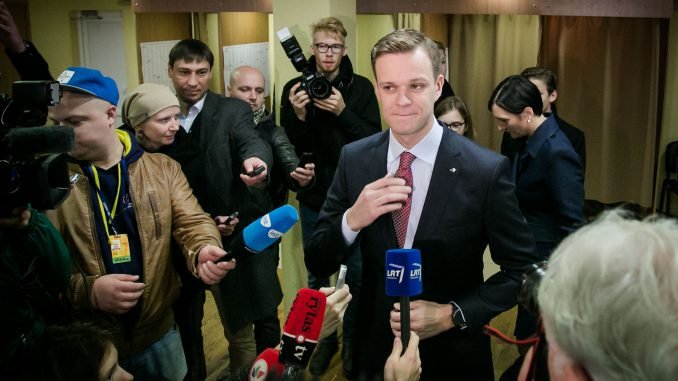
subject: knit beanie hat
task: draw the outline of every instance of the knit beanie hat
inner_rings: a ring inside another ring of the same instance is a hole
[[[172,106],[179,106],[179,102],[177,98],[167,86],[156,84],[149,83],[145,84],[141,84],[130,92],[124,101],[122,107],[122,118],[124,122],[133,128],[137,126],[160,111]]]

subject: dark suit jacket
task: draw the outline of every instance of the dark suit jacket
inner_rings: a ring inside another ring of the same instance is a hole
[[[252,111],[247,102],[234,98],[227,98],[208,91],[202,109],[188,134],[178,134],[175,143],[166,153],[180,162],[194,193],[204,210],[213,217],[229,215],[238,209],[240,222],[232,236],[223,238],[224,248],[228,249],[231,238],[256,218],[270,211],[270,205],[252,202],[253,197],[270,198],[265,188],[248,190],[240,177],[242,161],[255,155],[265,161],[270,169],[273,161],[270,146],[258,137],[254,124]],[[275,309],[281,300],[282,294],[276,273],[277,257],[276,252],[268,251],[246,259],[238,260],[237,266],[216,287],[220,287],[226,319],[232,332]]]
[[[552,115],[556,117],[557,124],[570,142],[574,150],[578,155],[581,161],[585,177],[586,161],[586,153],[585,134],[579,129],[560,118],[557,114],[555,104],[552,104]],[[509,134],[505,132],[502,138],[501,147],[501,153],[506,156],[512,161],[517,153],[523,148],[527,140],[523,138],[515,139],[511,138]]]
[[[582,165],[570,142],[561,130],[552,115],[543,123],[529,139],[514,166],[516,185],[516,194],[521,210],[534,234],[537,244],[539,254],[546,260],[559,242],[583,223],[584,185]]]
[[[493,317],[515,304],[521,274],[527,265],[536,262],[534,240],[518,207],[512,182],[508,160],[445,128],[433,170],[432,176],[413,245],[422,251],[423,294],[418,298],[439,303],[456,302],[464,312],[469,328],[463,331],[454,329],[420,342],[423,375],[433,378],[450,372],[467,375],[471,379],[493,379],[489,340],[481,332],[481,327]],[[316,230],[305,252],[305,261],[309,270],[319,276],[328,275],[336,271],[345,256],[350,252],[341,234],[341,222],[344,212],[355,203],[364,186],[385,176],[389,135],[388,131],[349,144],[343,149],[335,177],[319,217]],[[389,314],[393,307],[394,299],[385,296],[385,250],[398,247],[391,214],[382,216],[360,232],[356,242],[361,247],[363,259],[363,281],[356,328],[354,362],[360,373],[379,374],[392,347],[393,337],[389,324]],[[483,251],[489,243],[494,260],[503,270],[483,282]]]

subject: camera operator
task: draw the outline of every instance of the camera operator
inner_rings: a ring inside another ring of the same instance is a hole
[[[9,379],[19,379],[25,370],[15,366],[26,343],[41,334],[47,324],[62,322],[64,316],[59,297],[60,293],[67,288],[70,278],[70,262],[67,249],[59,233],[44,215],[27,206],[13,208],[10,214],[0,218],[0,309],[0,324],[2,328],[0,348],[0,375],[10,375]]]
[[[313,188],[297,195],[301,217],[302,235],[305,247],[311,237],[317,217],[334,176],[341,148],[347,144],[381,131],[379,109],[373,86],[368,79],[353,72],[353,67],[347,55],[345,40],[347,33],[341,21],[332,16],[321,20],[312,26],[313,42],[311,48],[312,56],[308,61],[309,67],[313,67],[331,83],[331,94],[325,99],[314,98],[305,90],[301,90],[300,78],[293,79],[284,86],[281,104],[281,124],[285,129],[298,155],[311,151],[315,157],[316,184]],[[344,374],[350,376],[352,372],[351,359],[351,343],[355,310],[360,291],[361,263],[359,255],[352,255],[348,267],[347,282],[351,287],[353,299],[345,318],[342,355]],[[336,334],[320,343],[310,366],[311,373],[317,375],[324,372],[338,347]],[[330,284],[327,278],[317,278],[309,273],[309,287],[316,289]]]
[[[650,220],[640,221],[627,219],[618,211],[611,211],[593,223],[578,230],[563,241],[553,254],[539,286],[537,295],[548,345],[548,373],[552,381],[591,380],[663,381],[675,380],[678,373],[678,292],[678,224],[671,220]],[[535,380],[526,373],[535,374],[544,363],[533,360],[529,352],[518,380]]]

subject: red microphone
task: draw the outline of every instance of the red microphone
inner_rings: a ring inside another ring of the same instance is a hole
[[[279,350],[272,348],[268,348],[261,352],[255,360],[249,374],[248,379],[249,381],[280,380],[283,374],[284,367],[279,361]]]
[[[323,323],[326,305],[326,296],[322,292],[303,287],[297,294],[287,317],[283,331],[279,361],[284,365],[286,369],[305,369],[316,346],[318,341]]]

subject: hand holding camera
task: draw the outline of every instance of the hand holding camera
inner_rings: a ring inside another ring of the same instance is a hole
[[[322,74],[314,70],[306,59],[300,46],[296,39],[286,27],[277,32],[278,37],[286,54],[290,59],[296,70],[301,73],[300,82],[291,88],[289,98],[292,105],[298,118],[304,122],[306,114],[305,107],[312,101],[319,107],[328,111],[333,112],[337,115],[343,110],[343,106],[336,106],[344,103],[339,92],[332,88],[330,81]],[[334,95],[335,98],[328,103],[323,103],[318,101],[326,100]],[[337,99],[334,93],[339,94],[339,99]],[[337,112],[332,110],[340,110]],[[322,104],[322,107],[317,105]]]

